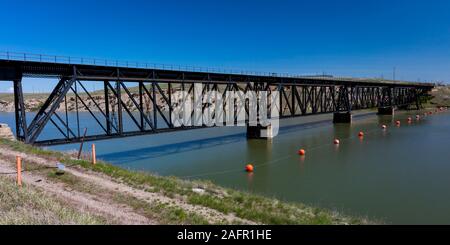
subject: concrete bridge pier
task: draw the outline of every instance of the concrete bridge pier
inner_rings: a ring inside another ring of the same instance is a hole
[[[335,112],[333,116],[333,123],[351,123],[352,121],[352,116],[351,112]]]
[[[273,133],[273,129],[271,125],[264,127],[260,125],[256,126],[247,126],[247,138],[250,139],[270,139],[274,137]]]
[[[378,110],[378,115],[394,115],[395,111],[395,108],[393,106],[390,106],[386,107],[379,107]]]

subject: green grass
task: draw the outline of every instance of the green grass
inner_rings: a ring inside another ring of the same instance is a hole
[[[309,206],[298,203],[289,203],[274,199],[253,194],[217,186],[210,182],[202,181],[189,181],[183,180],[173,177],[163,177],[141,172],[129,171],[101,161],[94,165],[85,160],[76,160],[62,153],[58,152],[47,151],[20,143],[6,140],[0,140],[0,144],[6,145],[11,148],[20,151],[39,155],[56,159],[68,165],[80,167],[104,174],[129,185],[138,188],[151,192],[157,192],[172,197],[176,196],[185,200],[190,204],[197,205],[213,209],[226,214],[233,214],[237,217],[259,223],[268,224],[367,224],[376,223],[365,218],[347,216],[334,211]],[[195,187],[199,187],[205,190],[207,194],[199,194],[191,190]]]
[[[47,177],[52,180],[61,182],[66,184],[74,189],[80,190],[80,191],[88,193],[93,193],[92,188],[88,188],[91,186],[87,184],[82,182],[79,178],[69,173],[55,170],[40,170],[42,171],[46,171],[47,173]]]
[[[48,157],[53,159],[57,159],[63,157],[67,157],[61,152],[52,151],[48,150],[45,150],[41,148],[30,145],[24,144],[20,142],[16,141],[7,140],[7,139],[0,138],[0,145],[3,145],[8,147],[16,151],[33,154],[41,156]]]
[[[149,203],[145,201],[136,198],[132,196],[118,193],[119,194],[114,195],[114,201],[126,204],[130,206],[135,210],[139,211],[145,216],[152,219],[156,220],[161,224],[184,224],[201,225],[210,224],[206,218],[194,213],[185,211],[179,207],[163,203]]]
[[[51,197],[39,190],[30,186],[25,185],[21,188],[17,187],[13,180],[11,179],[0,176],[0,224],[25,225],[34,224],[32,225],[41,224],[45,225],[52,224],[105,224],[104,220],[89,213],[77,211],[71,208],[65,203],[55,198]]]

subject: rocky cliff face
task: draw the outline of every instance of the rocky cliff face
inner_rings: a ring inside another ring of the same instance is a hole
[[[0,138],[4,138],[12,140],[15,140],[15,137],[12,132],[10,127],[6,124],[0,124]]]
[[[44,102],[44,100],[38,99],[29,99],[25,101],[25,106],[27,111],[34,111],[39,109]],[[0,112],[14,112],[15,110],[14,102],[12,101],[10,101],[0,100]]]

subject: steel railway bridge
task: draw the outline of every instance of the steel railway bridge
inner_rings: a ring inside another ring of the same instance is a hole
[[[228,91],[279,91],[279,118],[286,118],[325,113],[334,113],[334,122],[350,122],[352,110],[378,108],[380,114],[392,114],[395,108],[411,109],[419,109],[421,105],[421,97],[426,95],[433,88],[433,84],[373,79],[364,79],[304,76],[290,76],[229,73],[214,71],[201,71],[151,67],[137,64],[133,67],[115,62],[66,59],[62,61],[57,57],[45,59],[41,56],[6,57],[0,55],[0,81],[13,81],[14,86],[16,135],[19,140],[29,144],[45,145],[73,143],[83,140],[94,140],[204,128],[209,126],[177,126],[173,124],[171,116],[175,105],[180,101],[174,101],[173,92],[184,91],[192,95],[194,84],[202,83],[203,87],[202,93],[217,91],[224,93]],[[39,110],[30,115],[25,106],[21,80],[26,77],[57,78],[59,81]],[[88,113],[101,130],[98,134],[84,135],[79,116],[80,109]],[[41,134],[47,124],[52,124],[62,136],[52,139],[40,139]],[[102,83],[103,88],[94,95],[85,88],[89,82]],[[258,137],[262,126],[248,127],[248,137]],[[135,130],[127,130],[124,126],[125,116],[135,125]],[[73,100],[76,108],[69,109],[77,114],[69,117],[68,100]]]

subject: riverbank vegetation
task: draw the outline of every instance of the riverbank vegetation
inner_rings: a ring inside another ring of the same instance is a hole
[[[275,199],[217,186],[210,182],[202,181],[189,181],[171,177],[163,177],[141,172],[129,171],[101,161],[94,165],[87,160],[78,160],[65,153],[51,151],[0,138],[0,153],[2,160],[0,166],[13,169],[16,154],[22,155],[25,163],[24,179],[37,179],[42,181],[29,183],[17,192],[54,192],[53,189],[58,189],[56,197],[67,197],[56,201],[65,203],[70,210],[76,210],[80,218],[68,211],[59,211],[57,207],[55,213],[70,213],[71,219],[61,219],[60,223],[123,223],[132,224],[136,223],[153,224],[369,224],[373,222],[365,218],[344,215],[339,212],[301,204],[285,202]],[[19,201],[13,206],[21,208],[14,209],[0,205],[0,212],[8,212],[13,213],[27,206],[26,202]],[[112,213],[99,209],[95,209],[95,204],[104,205],[106,210],[112,209]],[[64,171],[54,168],[58,162],[62,163],[66,166]],[[32,219],[28,222],[7,220],[3,223],[33,223]],[[12,194],[2,195],[3,199],[13,198]],[[10,192],[18,188],[9,183]],[[12,183],[13,179],[0,179]],[[112,217],[121,213],[123,217]],[[46,183],[46,187],[39,184]],[[18,217],[22,213],[17,212]]]

